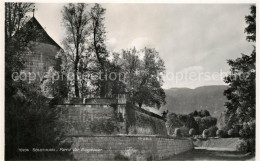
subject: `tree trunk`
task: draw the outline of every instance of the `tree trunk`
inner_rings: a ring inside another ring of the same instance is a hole
[[[78,70],[78,67],[79,57],[77,52],[76,57],[76,58],[74,66],[74,78],[75,76],[74,80],[75,92],[76,97],[79,97],[79,93],[78,80],[77,74]]]

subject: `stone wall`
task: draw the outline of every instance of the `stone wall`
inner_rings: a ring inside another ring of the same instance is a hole
[[[67,131],[67,135],[82,135],[103,134],[110,134],[119,133],[120,131],[120,124],[116,119],[115,109],[113,107],[106,105],[91,105],[81,104],[75,105],[65,104],[63,105],[57,105],[57,106],[60,110],[61,116],[61,120],[65,122],[66,124]]]
[[[73,143],[72,147],[73,151],[73,155],[76,160],[92,160],[90,161],[98,160],[102,161],[111,160],[138,160],[142,161],[151,160],[160,160],[169,158],[171,156],[193,149],[193,145],[192,140],[186,139],[180,139],[168,137],[156,136],[135,136],[125,135],[123,136],[73,136],[69,137]]]
[[[136,107],[129,103],[127,103],[126,110],[126,124],[127,132],[130,134],[134,134],[161,135],[167,135],[167,131],[164,118],[151,112],[145,110],[140,108]]]
[[[157,115],[147,111],[143,109],[133,107],[129,105],[125,107],[125,105],[118,105],[114,107],[110,105],[106,104],[94,104],[91,102],[87,102],[92,104],[78,104],[83,100],[73,100],[74,102],[73,104],[69,104],[57,105],[57,106],[61,111],[61,117],[62,121],[66,122],[68,132],[66,133],[69,135],[76,135],[81,134],[81,135],[104,134],[134,134],[157,135],[167,135],[167,130],[165,124],[165,120],[161,117]]]

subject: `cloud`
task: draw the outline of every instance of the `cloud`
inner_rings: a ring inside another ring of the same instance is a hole
[[[145,47],[151,47],[152,45],[148,37],[140,37],[136,38],[131,42],[129,46],[130,48],[135,47],[137,49],[141,49]]]

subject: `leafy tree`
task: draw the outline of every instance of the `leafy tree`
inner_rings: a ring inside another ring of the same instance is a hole
[[[181,130],[178,128],[176,128],[174,132],[174,133],[176,137],[180,137],[182,134],[181,135]]]
[[[206,129],[202,131],[204,132],[202,134],[203,138],[205,138],[209,137],[209,131],[210,130]]]
[[[227,134],[226,131],[219,129],[216,131],[216,134],[217,136],[223,138],[224,136],[225,138]]]
[[[257,6],[253,5],[250,7],[251,11],[250,13],[252,14],[246,16],[245,18],[246,22],[248,25],[245,29],[245,33],[247,33],[248,34],[246,38],[249,41],[255,42],[256,40],[256,20],[255,22],[256,16],[256,7]]]
[[[100,4],[96,4],[91,8],[90,15],[90,25],[89,30],[91,38],[90,37],[91,42],[89,48],[90,52],[94,52],[97,59],[97,67],[99,70],[101,75],[97,82],[96,81],[98,88],[99,96],[101,97],[105,97],[108,92],[107,85],[107,80],[105,80],[105,76],[107,73],[106,69],[108,66],[108,51],[107,51],[105,42],[106,38],[106,32],[104,22],[105,18],[104,16],[106,11]]]
[[[205,117],[201,117],[203,118],[199,117],[196,117],[194,118],[197,123],[199,131],[198,129],[198,132],[201,134],[203,131],[204,130],[216,125],[217,123],[217,119],[213,117],[209,116]]]
[[[61,146],[67,147],[71,146],[64,141],[63,128],[63,124],[57,119],[59,114],[56,109],[49,105],[49,99],[43,96],[38,84],[33,83],[29,84],[20,80],[16,81],[12,79],[12,72],[19,72],[24,69],[24,58],[29,51],[30,53],[30,44],[28,44],[31,38],[37,35],[36,38],[41,38],[41,31],[37,31],[33,28],[28,28],[26,23],[29,18],[24,15],[33,10],[33,3],[5,3],[5,55],[5,123],[5,156],[6,160],[15,159],[19,160],[24,159],[58,159],[57,156],[62,156],[66,157],[66,154],[54,153],[33,153],[35,152],[22,153],[17,150],[20,148],[29,148],[29,149],[37,147],[42,148],[58,148]],[[31,35],[34,31],[34,36]]]
[[[172,135],[173,134],[175,129],[178,128],[180,128],[182,125],[183,127],[183,125],[177,114],[173,113],[171,113],[167,115],[166,124],[167,132],[168,130],[168,135]]]
[[[159,57],[159,53],[154,49],[149,48],[145,48],[139,51],[134,48],[131,49],[122,51],[122,57],[118,58],[117,62],[121,69],[121,73],[125,73],[125,81],[126,89],[130,94],[131,101],[135,104],[139,104],[137,105],[141,108],[143,104],[154,107],[160,108],[161,105],[165,104],[165,99],[166,95],[162,87],[163,80],[162,79],[162,74],[165,70],[164,61]],[[140,55],[142,53],[145,55],[142,59]]]
[[[198,125],[193,116],[189,115],[179,115],[179,117],[182,122],[184,126],[190,129],[190,128],[194,128],[197,132],[199,127],[198,126]]]
[[[226,113],[229,117],[229,121],[232,121],[232,124],[242,124],[245,122],[251,122],[255,120],[255,82],[256,72],[255,68],[256,54],[255,47],[250,55],[246,55],[242,54],[242,57],[234,60],[228,60],[228,63],[230,66],[231,75],[227,76],[224,81],[229,84],[229,88],[224,92],[225,95],[229,101],[226,104],[227,109],[227,113]],[[249,25],[245,30],[248,34],[253,36],[247,37],[248,41],[255,41],[254,36],[252,29],[255,28],[251,25],[255,24],[255,8],[253,5],[251,8],[251,15],[246,16],[246,21]]]
[[[75,4],[70,3],[70,4],[64,6],[62,12],[63,20],[67,33],[67,35],[64,41],[63,41],[65,53],[70,60],[73,64],[74,80],[73,85],[74,83],[75,97],[79,97],[78,73],[80,60],[85,56],[87,56],[86,53],[86,41],[88,32],[87,25],[89,21],[88,16],[86,9],[87,5],[83,3],[79,3]]]
[[[246,141],[250,141],[249,145],[253,145],[251,142],[253,140],[255,139],[255,128],[254,124],[255,120],[255,89],[256,67],[255,69],[256,57],[256,51],[254,46],[252,53],[248,55],[242,54],[242,56],[234,60],[227,60],[230,67],[231,74],[227,76],[224,80],[229,86],[227,90],[224,93],[228,100],[225,105],[227,109],[226,114],[228,118],[227,121],[227,125],[229,128],[235,125],[243,125],[243,129],[239,132],[241,137]],[[247,34],[246,40],[250,42],[250,41],[255,42],[256,40],[256,29],[255,31],[256,23],[255,19],[256,17],[256,7],[251,5],[251,14],[245,17],[246,23],[249,25],[244,29]],[[254,148],[255,147],[251,146],[251,152],[254,152]],[[251,128],[247,128],[247,125],[252,125]]]
[[[218,127],[217,126],[213,126],[208,129],[209,131],[209,136],[212,137],[216,136],[216,132],[218,129]]]

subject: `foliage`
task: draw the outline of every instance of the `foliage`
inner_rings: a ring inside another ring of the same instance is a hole
[[[179,128],[179,127],[183,126],[183,124],[179,118],[177,114],[173,113],[169,113],[171,114],[167,114],[166,124],[167,132],[168,130],[168,135],[172,135],[174,132],[175,128]]]
[[[203,131],[204,130],[216,125],[217,123],[217,119],[213,117],[209,116],[205,117],[201,117],[203,118],[199,117],[195,117],[195,122],[196,120],[198,127],[200,135]]]
[[[255,153],[255,145],[256,147],[255,143],[255,139],[253,138],[246,138],[248,139],[244,139],[243,142],[238,145],[236,146],[238,147],[236,147],[238,151],[245,152],[251,152]]]
[[[59,113],[55,107],[49,105],[50,100],[43,96],[40,91],[38,82],[29,84],[19,80],[15,82],[12,78],[12,72],[21,72],[24,68],[24,60],[28,53],[30,53],[30,44],[29,42],[32,38],[36,41],[42,38],[41,31],[35,30],[35,27],[25,25],[28,19],[25,15],[26,15],[33,10],[33,3],[5,3],[5,72],[5,147],[5,156],[6,160],[15,159],[19,160],[24,159],[70,159],[69,153],[55,152],[46,152],[38,153],[32,152],[31,148],[57,148],[61,147],[66,148],[70,148],[70,143],[64,140],[64,124],[58,120]],[[30,149],[30,152],[22,153],[18,151],[18,148],[26,148]]]
[[[114,54],[113,62],[118,65],[121,69],[120,73],[123,73],[125,77],[125,82],[124,80],[126,91],[130,92],[130,97],[132,102],[138,104],[139,108],[144,104],[148,106],[153,107],[160,108],[161,105],[165,104],[165,93],[162,87],[163,80],[162,79],[162,75],[165,70],[164,61],[159,57],[159,53],[155,49],[149,48],[145,48],[138,51],[134,48],[129,50],[123,50],[121,54]],[[141,52],[145,56],[141,59]]]
[[[206,129],[202,131],[204,132],[202,134],[203,138],[205,138],[209,137],[209,131],[210,130]]]
[[[216,134],[217,136],[222,138],[226,136],[227,135],[225,131],[220,129],[216,131]]]
[[[22,27],[27,22],[28,18],[26,15],[28,13],[32,11],[33,9],[33,3],[5,3],[5,36],[6,40],[11,39]]]
[[[184,126],[190,129],[191,128],[195,128],[193,129],[198,130],[198,125],[193,116],[189,115],[179,115],[179,118]]]
[[[209,113],[205,112],[206,113],[202,112],[204,114],[199,116],[197,111],[194,112],[198,114],[196,114],[192,113],[188,115],[184,115],[182,114],[178,115],[174,113],[167,114],[166,121],[166,126],[169,135],[173,135],[172,134],[175,128],[185,127],[189,129],[193,128],[195,130],[196,134],[202,134],[203,130],[207,129],[216,125],[217,123],[217,119],[213,117],[211,117]],[[202,116],[204,117],[199,117]],[[211,134],[214,135],[216,134]],[[194,117],[195,116],[197,117]]]
[[[208,110],[201,110],[199,111],[195,110],[195,111],[189,114],[190,115],[194,117],[205,117],[210,116],[210,114]]]
[[[85,44],[86,38],[86,36],[88,33],[87,29],[88,17],[86,10],[87,5],[83,3],[79,3],[75,4],[70,3],[70,4],[64,6],[62,11],[63,21],[64,25],[66,29],[67,35],[64,41],[63,41],[65,53],[67,57],[70,61],[72,64],[72,69],[74,73],[74,81],[73,83],[76,97],[79,97],[78,74],[79,66],[80,61],[85,57],[87,56],[85,53],[86,48]]]
[[[109,68],[110,62],[109,64],[108,57],[108,51],[107,51],[105,42],[106,38],[106,32],[104,23],[105,19],[104,14],[105,16],[106,10],[99,4],[95,4],[91,9],[89,14],[90,20],[89,28],[90,36],[90,44],[88,48],[89,51],[95,53],[95,57],[97,60],[96,64],[97,70],[102,73],[101,74],[100,79],[96,80],[98,81],[93,84],[97,84],[97,88],[98,96],[103,97],[107,95],[109,91],[108,87],[107,80],[105,80],[105,75],[108,73],[107,68]]]
[[[35,148],[58,148],[60,147],[67,148],[71,147],[69,143],[65,142],[64,131],[64,126],[66,125],[58,120],[59,114],[55,108],[48,105],[49,100],[43,96],[36,90],[34,85],[24,85],[18,89],[17,93],[6,99],[6,127],[5,131],[6,135],[6,158],[21,159],[45,159],[49,158],[53,159],[62,158],[69,154],[61,154],[57,152],[52,153],[48,152],[43,153],[40,155],[34,152],[22,153],[18,153],[17,148],[26,148],[30,149]]]
[[[216,135],[216,131],[217,133],[218,127],[217,126],[213,126],[208,129],[209,131],[209,135],[207,136],[211,137],[215,137]]]
[[[224,78],[225,83],[229,84],[228,89],[224,93],[228,100],[225,105],[227,109],[226,114],[228,118],[227,123],[227,128],[230,128],[235,125],[243,125],[242,129],[240,129],[239,133],[246,143],[244,145],[251,147],[255,139],[255,112],[256,94],[255,90],[256,68],[255,66],[256,62],[256,51],[254,46],[252,53],[247,55],[244,54],[240,57],[234,60],[227,60],[230,67],[231,74]],[[245,21],[249,25],[244,29],[247,34],[246,40],[250,42],[250,41],[255,42],[256,40],[256,6],[251,6],[251,14],[245,17]],[[247,148],[253,150],[250,152],[254,152],[254,148]]]
[[[189,128],[185,126],[183,126],[179,128],[181,132],[182,136],[187,137],[189,136]]]
[[[192,136],[196,134],[196,132],[194,128],[191,128],[189,131],[189,135]]]
[[[245,33],[247,33],[248,34],[246,38],[248,41],[252,41],[255,42],[256,40],[256,19],[255,21],[256,17],[256,7],[257,6],[253,5],[250,7],[251,11],[250,13],[252,14],[246,16],[245,19],[245,20],[248,25],[245,29]]]
[[[115,154],[114,160],[117,161],[129,161],[130,159],[126,156],[123,155],[119,153],[117,154]]]
[[[243,138],[255,138],[255,121],[247,123],[246,124],[245,122],[239,132],[240,136]]]
[[[180,137],[182,134],[181,135],[181,130],[179,128],[175,128],[175,129],[174,133],[176,137]]]
[[[240,129],[240,126],[233,126],[232,128],[228,130],[227,135],[228,133],[229,137],[239,137],[240,136],[239,132],[242,127]]]

